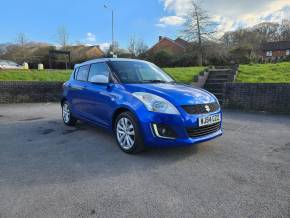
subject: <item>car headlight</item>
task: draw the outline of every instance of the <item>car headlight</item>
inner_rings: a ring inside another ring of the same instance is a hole
[[[142,102],[149,111],[162,113],[169,114],[180,114],[179,112],[174,105],[173,105],[168,101],[163,98],[156,95],[144,92],[134,92],[133,95],[134,96]]]

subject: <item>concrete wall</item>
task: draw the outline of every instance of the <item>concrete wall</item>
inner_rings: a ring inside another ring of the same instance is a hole
[[[63,82],[33,82],[27,81],[29,82],[23,81],[0,81],[0,103],[19,103],[42,102],[55,102],[60,100],[62,93],[62,86]]]
[[[262,111],[280,113],[290,113],[290,84],[282,84],[252,83],[225,83],[224,86],[223,107],[225,108],[242,110],[249,111]]]
[[[191,83],[191,85],[195,86],[193,87],[203,88],[207,80],[209,73],[208,71],[205,71],[203,72],[198,75],[194,77],[194,82]]]

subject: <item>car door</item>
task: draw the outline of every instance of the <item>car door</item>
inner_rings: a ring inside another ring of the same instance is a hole
[[[110,118],[110,112],[112,109],[112,95],[111,93],[112,89],[109,84],[110,70],[105,62],[100,62],[98,63],[91,64],[88,77],[88,83],[85,90],[86,94],[85,98],[86,98],[84,107],[86,111],[86,114],[89,114],[90,119],[99,124],[105,126],[109,126]]]
[[[86,111],[84,107],[86,99],[85,98],[85,90],[87,86],[87,81],[90,65],[83,65],[85,66],[81,66],[76,70],[74,79],[69,85],[69,90],[70,88],[72,107],[73,113],[77,114],[79,116],[86,117]]]

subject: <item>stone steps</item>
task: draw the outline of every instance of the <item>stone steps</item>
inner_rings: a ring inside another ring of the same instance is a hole
[[[224,74],[220,74],[218,75],[210,75],[209,74],[208,79],[226,79],[226,80],[233,75]]]
[[[210,85],[208,84],[217,84],[224,83],[230,81],[227,79],[208,79],[206,83],[206,84]]]
[[[223,97],[223,93],[224,83],[229,82],[233,82],[235,73],[233,70],[229,69],[214,69],[209,71],[209,75],[206,82],[203,88],[215,95],[221,104],[222,104]]]
[[[216,83],[224,83],[230,81],[228,79],[222,78],[209,78],[208,80],[207,78],[207,82],[206,80],[207,84]]]

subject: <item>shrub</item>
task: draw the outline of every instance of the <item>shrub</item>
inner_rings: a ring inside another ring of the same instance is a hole
[[[183,54],[183,55],[179,57],[175,57],[172,63],[172,66],[177,67],[183,67],[196,66],[197,64],[197,57],[191,54],[187,53]]]
[[[172,54],[165,50],[160,50],[162,51],[159,51],[153,55],[150,59],[150,61],[154,62],[157,65],[161,67],[167,67],[172,66],[173,61],[173,57]]]

